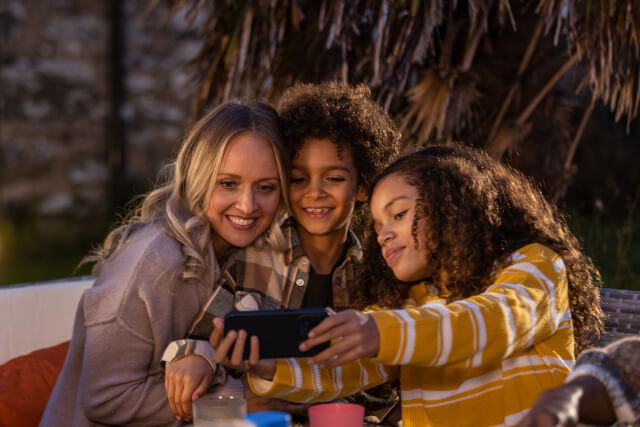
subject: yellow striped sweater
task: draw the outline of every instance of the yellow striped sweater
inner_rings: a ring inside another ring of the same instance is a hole
[[[402,309],[370,311],[380,333],[380,349],[376,358],[356,360],[334,369],[324,369],[308,363],[308,359],[281,359],[276,362],[276,371],[273,382],[251,375],[248,382],[257,394],[275,396],[298,402],[330,401],[399,377],[401,386],[403,426],[472,426],[515,425],[526,413],[541,391],[562,384],[574,363],[574,343],[565,266],[561,258],[546,246],[531,244],[514,252],[505,267],[496,272],[492,285],[483,293],[447,304],[442,298],[430,296],[424,284],[412,286],[410,296]]]

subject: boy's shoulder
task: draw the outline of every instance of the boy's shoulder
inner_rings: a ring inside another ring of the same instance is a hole
[[[241,284],[247,281],[249,277],[254,278],[257,276],[270,281],[274,280],[274,277],[281,276],[286,277],[292,264],[300,264],[302,268],[306,267],[304,263],[306,259],[308,266],[308,261],[300,244],[300,241],[294,226],[288,218],[281,226],[284,235],[287,243],[285,248],[281,250],[275,248],[268,243],[261,245],[254,245],[234,251],[232,255],[227,259],[222,268],[223,274],[231,277],[237,283]]]

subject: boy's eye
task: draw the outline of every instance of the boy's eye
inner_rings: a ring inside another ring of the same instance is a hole
[[[303,183],[305,180],[305,178],[303,177],[291,177],[290,182],[290,183],[295,184]]]
[[[394,219],[399,220],[403,218],[406,214],[408,210],[404,210],[394,215]]]
[[[219,181],[219,185],[223,188],[226,189],[231,189],[235,188],[236,184],[234,181],[226,180],[221,180],[223,181]]]
[[[258,191],[265,193],[271,192],[275,190],[275,186],[270,184],[263,184],[258,186]]]
[[[344,182],[345,180],[345,178],[340,176],[332,176],[327,178],[327,180],[331,182]]]

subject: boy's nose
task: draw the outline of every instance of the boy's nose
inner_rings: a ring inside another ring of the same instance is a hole
[[[310,180],[307,192],[308,195],[313,198],[321,198],[325,196],[326,196],[326,192],[324,191],[324,187],[322,181],[320,180]]]

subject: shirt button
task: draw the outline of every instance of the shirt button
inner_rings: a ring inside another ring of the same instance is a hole
[[[298,279],[295,281],[296,285],[301,286],[305,285],[304,284],[304,280],[302,279]]]

